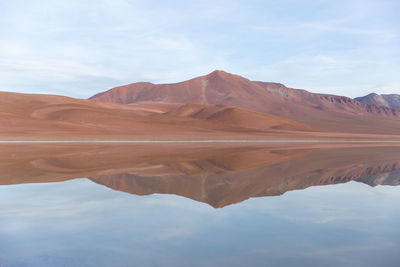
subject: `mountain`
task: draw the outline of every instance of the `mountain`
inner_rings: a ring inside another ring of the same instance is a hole
[[[374,104],[374,105],[387,107],[389,108],[400,109],[400,95],[396,94],[383,94],[379,95],[375,93],[372,93],[365,96],[355,98],[355,100],[369,104]]]
[[[279,83],[275,83],[251,81],[243,77],[222,71],[215,71],[210,74],[179,83],[167,84],[135,83],[110,89],[111,90],[94,95],[89,99],[98,102],[133,104],[144,102],[177,103],[219,104],[239,107],[270,114],[296,121],[326,131],[360,133],[389,134],[400,134],[400,110],[382,106],[360,102],[347,97],[332,95],[311,93],[305,90],[289,88]]]
[[[58,182],[76,178],[87,177],[94,182],[116,190],[139,195],[145,195],[158,193],[167,194],[174,194],[206,203],[214,207],[219,208],[246,200],[253,197],[276,196],[292,190],[304,189],[312,186],[344,183],[354,180],[372,185],[380,184],[391,185],[399,185],[400,159],[399,147],[389,143],[385,146],[374,144],[295,144],[262,144],[248,143],[226,144],[198,144],[176,143],[152,144],[87,144],[32,144],[26,145],[12,144],[0,145],[0,184],[8,184]]]
[[[221,71],[215,71],[207,75],[180,83],[155,85],[150,83],[140,83],[119,87],[94,96],[89,100],[53,95],[25,94],[0,92],[0,136],[1,140],[20,139],[165,139],[171,140],[216,139],[350,139],[390,140],[399,138],[400,128],[400,110],[364,103],[340,96],[316,94],[301,90],[288,88],[281,84],[260,82],[254,82],[242,77]]]
[[[289,138],[290,136],[305,137],[318,130],[304,124],[272,115],[241,108],[221,105],[199,104],[180,104],[142,103],[138,105],[126,105],[110,103],[104,103],[53,95],[20,94],[16,93],[0,92],[0,139],[7,139],[161,139],[236,139]]]

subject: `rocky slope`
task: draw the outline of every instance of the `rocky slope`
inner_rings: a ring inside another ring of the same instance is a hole
[[[400,110],[382,106],[360,102],[347,97],[341,96],[311,93],[305,90],[293,89],[277,83],[257,82],[251,81],[243,77],[221,71],[215,71],[210,74],[179,83],[169,84],[136,83],[114,88],[102,93],[97,94],[89,99],[100,102],[109,102],[129,104],[144,102],[177,103],[221,104],[240,107],[291,119],[310,126],[328,131],[360,133],[377,133],[396,134],[400,133]]]
[[[365,96],[355,98],[355,100],[369,104],[373,104],[379,106],[387,107],[389,108],[400,109],[400,95],[396,94],[383,94],[379,95],[375,93],[372,93]]]

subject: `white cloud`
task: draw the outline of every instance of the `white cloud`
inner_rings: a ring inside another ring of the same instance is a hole
[[[390,86],[398,84],[399,58],[399,30],[388,19],[394,20],[388,5],[372,1],[361,2],[356,0],[336,4],[326,1],[306,2],[301,5],[293,1],[284,1],[278,4],[266,3],[215,1],[202,1],[195,4],[177,1],[166,3],[121,0],[77,1],[16,1],[5,3],[0,10],[1,35],[0,50],[0,90],[10,90],[24,92],[40,92],[61,93],[73,96],[86,97],[114,86],[137,81],[148,81],[162,83],[184,80],[219,69],[246,74],[253,79],[279,81],[294,87],[302,87],[317,91],[329,90],[333,93],[357,96],[366,88],[374,88],[380,84],[388,91]],[[308,7],[317,8],[321,15],[309,13]],[[334,12],[344,9],[340,15]],[[399,88],[391,88],[393,93]]]

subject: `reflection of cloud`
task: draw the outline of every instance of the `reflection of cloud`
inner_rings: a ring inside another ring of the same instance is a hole
[[[345,184],[317,186],[298,191],[290,191],[281,196],[273,198],[268,198],[268,201],[262,201],[258,199],[252,199],[241,204],[247,208],[256,209],[262,212],[278,216],[286,220],[296,222],[305,222],[317,224],[329,224],[333,225],[339,222],[348,221],[357,222],[362,225],[364,220],[383,220],[388,219],[391,215],[384,211],[388,209],[388,205],[400,211],[400,208],[394,207],[392,203],[388,203],[387,199],[392,198],[399,199],[398,188],[389,186],[378,186],[374,188],[364,184],[355,182],[350,182]],[[371,212],[371,210],[379,210],[383,212]]]
[[[214,209],[205,204],[176,196],[166,195],[137,196],[112,190],[84,179],[77,179],[72,181],[50,184],[32,184],[0,187],[0,262],[6,265],[57,266],[66,264],[96,266],[125,265],[169,265],[173,266],[248,265],[258,266],[267,263],[273,265],[319,266],[323,264],[361,266],[371,262],[378,266],[383,264],[376,255],[382,255],[391,262],[396,260],[398,249],[398,237],[397,225],[399,217],[398,188],[378,186],[374,188],[355,182],[344,184],[309,188],[301,191],[292,191],[278,197],[256,198],[221,209]],[[376,191],[383,193],[377,196]]]

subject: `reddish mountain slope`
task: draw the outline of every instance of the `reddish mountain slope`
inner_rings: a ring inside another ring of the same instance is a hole
[[[301,90],[288,88],[281,84],[260,82],[254,82],[240,76],[231,74],[221,71],[215,71],[210,74],[179,83],[169,84],[136,83],[118,87],[91,97],[91,100],[102,102],[112,102],[129,104],[143,102],[180,103],[195,103],[220,104],[240,107],[283,117],[307,124],[313,127],[333,131],[361,133],[377,133],[396,134],[400,133],[400,110],[364,103],[342,96],[316,94]]]

